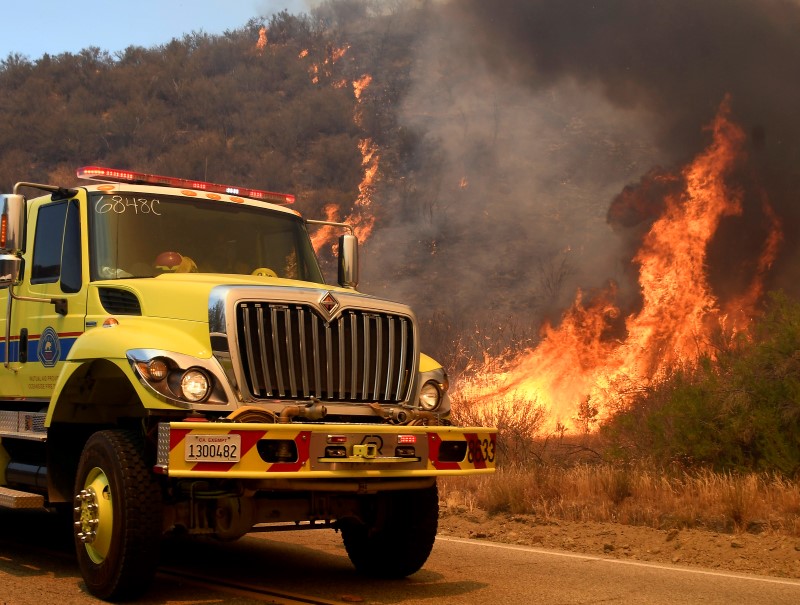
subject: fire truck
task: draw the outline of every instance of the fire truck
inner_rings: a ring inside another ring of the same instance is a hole
[[[92,166],[78,169],[77,178],[91,182],[70,187],[22,182],[0,197],[0,378],[0,508],[46,510],[70,518],[80,571],[91,594],[109,601],[141,595],[156,571],[160,543],[166,534],[203,535],[232,541],[250,532],[328,528],[340,532],[349,557],[358,571],[375,577],[402,578],[422,568],[436,539],[438,513],[437,476],[491,473],[495,468],[496,429],[451,425],[447,374],[440,364],[420,352],[421,332],[410,307],[358,292],[358,241],[348,224],[308,220],[289,207],[295,197],[266,191]],[[319,227],[342,230],[338,243],[338,286],[325,283],[308,231]]]

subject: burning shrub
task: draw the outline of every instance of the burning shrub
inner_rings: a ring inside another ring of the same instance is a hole
[[[662,380],[639,392],[628,406],[606,421],[601,428],[609,440],[609,454],[627,459],[650,458],[664,468],[677,463],[684,467],[705,466],[718,470],[776,471],[786,476],[796,476],[800,471],[800,304],[781,294],[773,294],[763,317],[747,337],[741,337],[735,345],[712,358],[706,355],[696,365],[673,368]]]

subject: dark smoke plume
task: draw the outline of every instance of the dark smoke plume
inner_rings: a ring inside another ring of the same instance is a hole
[[[708,252],[710,283],[720,300],[741,293],[759,269],[755,262],[772,224],[765,200],[781,221],[784,235],[779,257],[768,273],[766,287],[800,295],[800,156],[800,0],[459,0],[416,4],[423,15],[415,37],[412,82],[400,108],[403,126],[420,136],[410,167],[381,202],[390,210],[378,236],[367,245],[379,260],[363,272],[368,290],[409,301],[434,330],[444,317],[465,335],[475,326],[523,325],[534,333],[544,318],[556,323],[579,289],[587,293],[616,281],[623,314],[637,312],[640,293],[633,259],[645,232],[662,211],[664,196],[680,191],[679,171],[710,143],[706,128],[727,98],[733,119],[747,134],[746,155],[728,184],[743,199],[743,215],[725,218]]]
[[[450,13],[471,33],[463,50],[481,58],[505,80],[540,93],[575,81],[579,87],[598,91],[617,108],[645,110],[651,118],[655,140],[664,157],[675,163],[685,162],[702,148],[707,133],[702,132],[726,94],[730,96],[734,120],[749,134],[748,161],[737,176],[736,186],[745,192],[744,216],[726,221],[710,252],[712,278],[720,290],[727,287],[725,276],[734,275],[755,255],[763,240],[765,219],[761,210],[764,196],[780,218],[786,237],[770,286],[798,291],[796,278],[800,267],[797,232],[800,222],[800,89],[800,6],[795,0],[605,0],[601,2],[529,0],[465,0],[449,4]],[[658,209],[645,206],[653,191],[652,182],[643,178],[640,187],[627,188],[612,203],[608,219],[619,229],[638,234],[635,223],[651,221]],[[659,197],[652,195],[652,204],[659,205]]]

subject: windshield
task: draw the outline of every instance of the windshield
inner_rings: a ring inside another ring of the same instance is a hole
[[[220,273],[270,276],[323,283],[323,279],[303,221],[299,217],[262,208],[219,202],[149,194],[116,192],[91,194],[89,211],[92,256],[91,279],[113,279],[137,277],[151,277],[170,272]]]

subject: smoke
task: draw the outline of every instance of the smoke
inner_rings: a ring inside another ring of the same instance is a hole
[[[371,246],[389,269],[387,289],[429,313],[443,311],[469,323],[518,316],[542,318],[571,302],[577,287],[601,287],[609,279],[619,282],[622,295],[635,304],[636,287],[631,259],[648,225],[658,216],[664,193],[677,185],[664,175],[688,162],[710,139],[704,128],[729,96],[734,120],[748,133],[747,158],[735,177],[744,202],[743,216],[727,218],[709,252],[712,286],[722,296],[746,283],[768,228],[765,199],[780,219],[787,237],[768,286],[799,290],[800,252],[794,233],[800,225],[800,79],[795,76],[800,60],[800,7],[795,0],[608,0],[602,3],[579,0],[461,0],[427,7],[431,15],[417,45],[412,87],[402,106],[403,123],[420,137],[413,168],[397,186],[393,207],[414,210],[397,213]],[[421,299],[420,291],[432,292],[431,300]],[[381,281],[366,268],[367,280]]]

